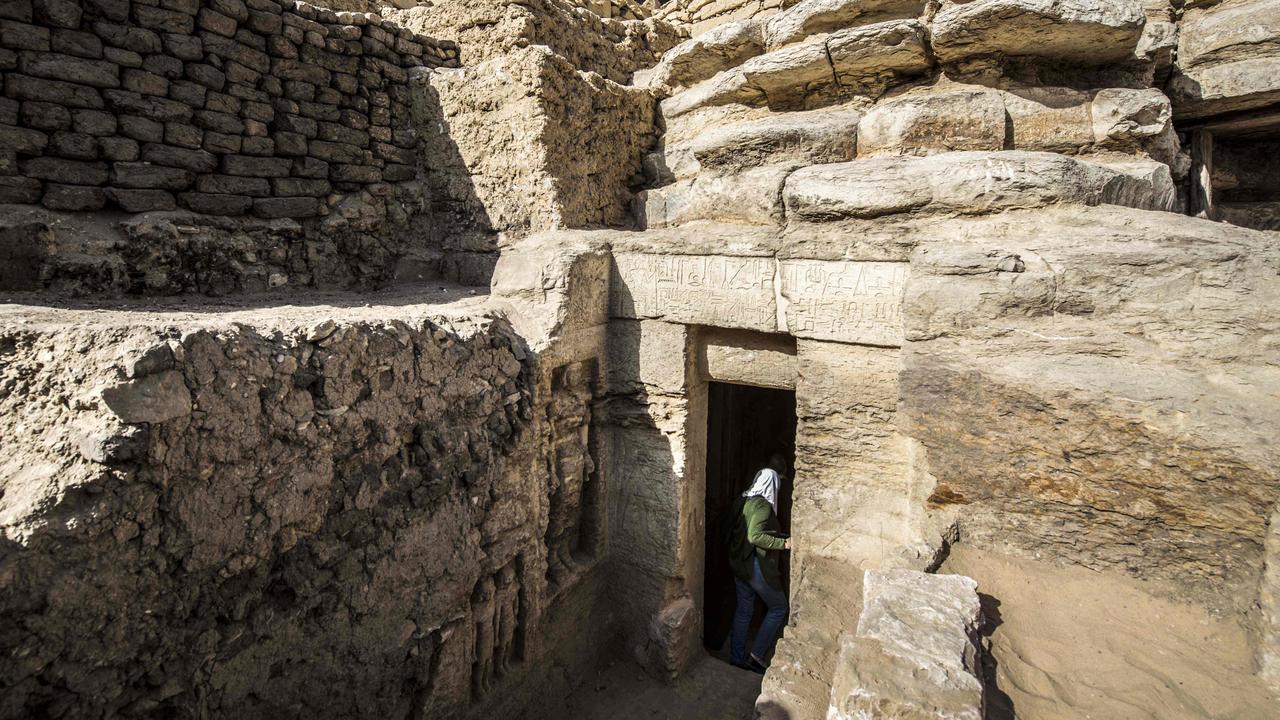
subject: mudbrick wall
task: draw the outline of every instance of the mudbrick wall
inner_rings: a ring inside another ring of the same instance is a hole
[[[456,65],[457,46],[418,36],[375,15],[337,13],[300,3],[265,0],[97,0],[80,4],[63,0],[21,0],[0,5],[0,69],[4,69],[0,118],[0,203],[37,204],[54,211],[122,210],[128,212],[184,210],[215,217],[251,215],[264,220],[326,217],[325,232],[382,230],[388,217],[403,228],[414,209],[414,192],[402,184],[415,178],[417,140],[409,120],[408,69]],[[145,265],[127,261],[119,272],[97,266],[90,273],[48,260],[56,252],[29,241],[24,248],[6,242],[5,256],[25,268],[10,286],[42,287],[71,274],[88,289],[118,289],[153,292],[218,291],[217,287],[188,286],[171,278],[129,279],[121,275],[145,273]],[[314,283],[332,274],[339,281],[387,274],[386,263],[357,250],[333,253],[318,254],[355,255],[367,265],[336,270],[313,261],[292,269],[287,264],[258,273],[268,284]],[[288,227],[266,228],[279,246]],[[242,278],[224,292],[256,285]],[[391,199],[402,201],[398,212],[385,209]]]
[[[206,320],[143,310],[100,313],[92,324],[73,311],[53,310],[38,320],[0,321],[0,408],[5,484],[0,563],[0,717],[458,717],[461,708],[503,698],[490,690],[532,670],[545,670],[538,626],[552,590],[567,607],[570,585],[594,554],[594,531],[583,510],[593,502],[595,467],[587,448],[594,364],[572,363],[545,373],[507,322],[481,311],[443,316],[425,306],[399,306],[394,320],[378,319],[390,309],[348,309],[341,323],[299,311],[247,310]]]

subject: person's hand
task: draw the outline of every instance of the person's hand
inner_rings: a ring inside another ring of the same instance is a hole
[[[784,550],[790,550],[791,548],[791,543],[790,539],[786,539],[785,541],[784,539]]]

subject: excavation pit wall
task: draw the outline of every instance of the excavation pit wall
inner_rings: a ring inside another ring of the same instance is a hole
[[[187,304],[114,309],[5,305],[0,323],[0,391],[5,481],[0,609],[9,661],[3,662],[1,718],[50,713],[65,717],[238,715],[252,717],[459,716],[512,711],[545,696],[565,697],[612,635],[597,564],[604,548],[594,508],[605,478],[589,436],[600,353],[589,338],[569,343],[580,356],[533,351],[475,289],[449,288],[411,297],[315,296],[306,307],[278,302],[234,309]]]

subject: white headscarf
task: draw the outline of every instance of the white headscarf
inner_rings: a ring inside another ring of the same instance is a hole
[[[780,478],[777,472],[769,468],[763,468],[755,475],[751,487],[742,494],[744,498],[759,496],[765,499],[773,508],[775,515],[777,511],[777,500]]]

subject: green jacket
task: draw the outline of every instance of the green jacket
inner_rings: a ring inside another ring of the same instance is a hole
[[[729,549],[730,563],[734,576],[745,582],[750,582],[753,570],[752,558],[759,558],[763,578],[772,589],[783,590],[780,568],[780,552],[784,547],[788,535],[781,531],[780,525],[771,505],[763,497],[755,496],[750,498],[741,498],[734,504],[731,517],[726,522],[729,531],[726,543]]]

